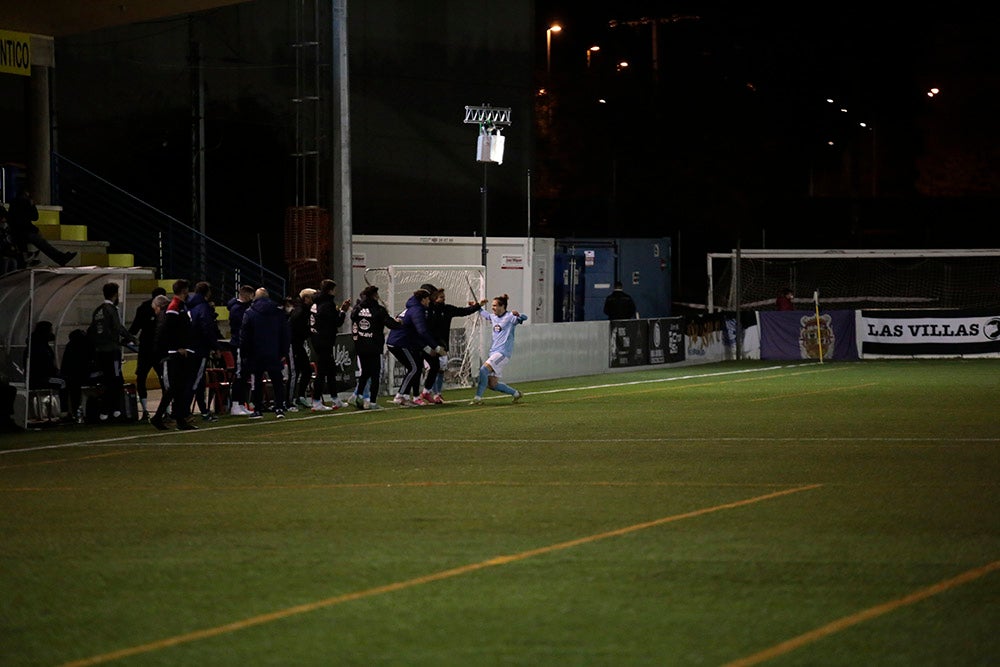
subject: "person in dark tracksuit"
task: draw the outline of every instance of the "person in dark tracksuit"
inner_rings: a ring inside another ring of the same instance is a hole
[[[250,374],[251,398],[255,410],[248,417],[260,420],[263,401],[263,375],[269,376],[273,390],[274,410],[277,419],[283,418],[286,410],[284,384],[282,372],[284,362],[287,358],[290,342],[290,331],[287,315],[281,305],[271,299],[268,291],[264,288],[258,288],[250,307],[245,314],[241,329],[241,355],[246,361]]]
[[[424,353],[424,360],[427,364],[429,369],[424,382],[424,389],[421,393],[421,398],[425,401],[439,404],[444,402],[440,392],[443,385],[443,368],[447,363],[447,352],[449,348],[452,319],[478,313],[486,303],[485,299],[480,303],[470,302],[464,307],[459,307],[445,302],[445,289],[433,289],[427,313],[427,324],[430,332],[437,342],[446,352],[441,355]],[[423,287],[433,287],[427,284]]]
[[[173,297],[165,311],[157,332],[156,344],[162,359],[163,369],[161,375],[164,385],[160,403],[150,422],[156,429],[167,430],[164,420],[167,410],[172,404],[172,413],[178,430],[196,430],[197,426],[188,422],[192,397],[192,382],[194,377],[192,339],[192,326],[186,303],[189,290],[189,282],[180,278],[173,285]]]
[[[189,296],[187,305],[192,325],[192,348],[195,353],[195,368],[192,380],[192,392],[204,421],[217,421],[216,416],[212,415],[206,400],[206,383],[205,372],[209,359],[218,357],[219,343],[221,335],[217,322],[218,315],[212,302],[212,286],[204,281],[196,284],[194,293]]]
[[[417,289],[406,303],[406,309],[402,316],[402,327],[390,332],[387,341],[389,351],[404,367],[406,371],[393,402],[398,405],[425,405],[428,403],[418,395],[420,391],[420,379],[423,362],[423,353],[441,355],[446,352],[433,337],[427,327],[426,314],[431,294],[425,289]]]
[[[376,402],[380,387],[381,367],[385,343],[384,328],[397,329],[403,327],[402,323],[393,318],[377,299],[378,287],[370,284],[361,293],[361,297],[351,313],[352,329],[355,340],[355,350],[360,370],[355,395],[359,397],[357,407],[364,409],[380,409]],[[362,398],[366,385],[370,380],[370,399]]]
[[[335,303],[336,282],[330,279],[323,279],[310,309],[310,342],[317,365],[317,371],[313,380],[312,411],[326,411],[341,407],[342,403],[336,393],[335,380],[335,368],[333,356],[337,333],[346,318],[346,311],[350,308],[351,300],[347,299],[341,304]],[[322,402],[324,391],[330,393],[333,400],[333,407],[327,406]]]
[[[247,373],[240,352],[240,346],[241,342],[240,333],[244,316],[253,299],[255,291],[253,286],[245,284],[239,287],[238,296],[234,297],[227,302],[227,307],[229,314],[230,342],[230,348],[234,357],[234,376],[232,382],[230,414],[236,416],[247,416],[252,413],[245,406],[249,399],[247,384]]]

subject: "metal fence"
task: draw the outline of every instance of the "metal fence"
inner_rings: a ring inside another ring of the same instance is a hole
[[[164,212],[157,209],[63,156],[53,153],[53,178],[55,186],[55,202],[63,208],[61,218],[63,223],[85,225],[91,238],[105,240],[121,246],[134,256],[136,265],[153,268],[160,279],[181,278],[195,281],[204,280],[212,284],[216,294],[231,294],[242,283],[258,284],[267,288],[273,298],[282,299],[286,292],[286,279],[259,263],[238,253]]]

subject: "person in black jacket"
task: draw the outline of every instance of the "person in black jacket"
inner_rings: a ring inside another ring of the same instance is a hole
[[[350,307],[352,300],[348,299],[339,305],[335,302],[336,282],[330,279],[323,279],[310,309],[310,343],[316,360],[317,370],[313,383],[312,411],[326,411],[343,406],[335,391],[335,368],[333,355],[337,332],[346,319],[346,312]],[[323,395],[325,391],[331,394],[334,407],[326,406],[323,402]]]
[[[290,333],[287,315],[279,304],[270,298],[269,292],[264,288],[257,288],[253,301],[245,315],[241,329],[241,351],[250,371],[251,402],[255,405],[249,419],[260,419],[263,402],[263,375],[267,375],[273,385],[274,411],[277,419],[283,418],[285,413],[285,395],[282,368],[287,357],[290,343]]]
[[[19,252],[16,258],[18,269],[26,268],[28,264],[26,259],[28,243],[32,245],[60,266],[64,266],[76,256],[76,252],[61,252],[55,248],[42,236],[38,227],[33,223],[39,219],[38,211],[29,191],[22,191],[11,201],[7,213],[7,217],[11,236]]]
[[[100,380],[103,393],[99,417],[102,422],[113,418],[120,418],[124,382],[122,372],[122,345],[134,345],[136,339],[123,325],[118,307],[119,301],[119,284],[109,281],[102,288],[104,302],[94,310],[88,333],[91,339],[96,366],[101,375]]]
[[[139,347],[137,356],[136,375],[136,386],[137,394],[142,410],[141,420],[149,419],[147,379],[150,371],[155,369],[158,379],[160,374],[159,360],[156,355],[155,340],[157,325],[157,317],[153,307],[153,300],[158,296],[166,294],[166,290],[162,287],[157,286],[152,290],[150,298],[140,303],[136,310],[133,321],[129,328],[129,334],[137,335]]]
[[[436,341],[427,327],[426,314],[430,300],[430,292],[425,289],[417,289],[406,303],[406,308],[401,317],[402,327],[391,332],[387,339],[388,350],[406,370],[393,402],[398,405],[427,405],[426,401],[418,395],[420,391],[420,379],[423,361],[423,354],[431,355],[436,353],[439,357],[446,351]]]
[[[164,420],[168,407],[172,406],[172,412],[178,430],[196,430],[198,427],[188,421],[192,399],[192,383],[194,376],[192,340],[192,326],[186,303],[189,290],[189,282],[181,278],[173,283],[173,297],[165,311],[157,332],[156,344],[159,349],[158,354],[162,356],[164,388],[160,403],[150,422],[156,429],[167,430]]]
[[[217,421],[217,417],[211,413],[206,398],[206,383],[205,372],[210,359],[217,360],[219,353],[219,342],[222,336],[217,323],[218,314],[212,301],[212,285],[203,281],[196,284],[194,293],[189,295],[187,306],[192,325],[192,348],[194,352],[194,374],[192,380],[192,393],[204,421]]]
[[[385,338],[384,329],[400,329],[403,324],[391,316],[378,300],[378,286],[368,285],[361,293],[360,299],[351,313],[352,329],[355,339],[355,350],[360,373],[354,395],[358,397],[356,405],[362,409],[379,409],[377,401],[380,385]],[[369,399],[362,398],[369,382]]]
[[[613,290],[606,298],[604,305],[604,312],[608,317],[609,320],[634,319],[637,315],[637,310],[634,301],[631,296],[624,291],[621,281],[615,281]]]
[[[454,318],[478,313],[486,303],[485,299],[480,303],[470,301],[466,307],[454,306],[446,303],[445,289],[432,289],[431,297],[427,313],[427,327],[439,346],[445,350],[444,354],[424,354],[424,360],[429,368],[420,397],[425,401],[439,404],[444,402],[440,392],[443,386],[443,371],[447,364],[450,339],[451,323]],[[434,286],[424,284],[424,288]]]
[[[306,407],[311,407],[310,399],[306,396],[312,376],[311,360],[306,345],[310,335],[309,323],[310,319],[310,310],[317,290],[310,288],[305,288],[299,291],[299,297],[288,317],[289,321],[291,338],[290,349],[290,372],[288,392],[289,409],[296,408],[296,404]]]
[[[244,284],[239,287],[237,296],[227,301],[227,307],[229,314],[230,348],[234,357],[234,376],[232,380],[230,414],[236,416],[247,416],[252,413],[245,406],[249,398],[247,385],[247,373],[240,351],[241,338],[240,333],[244,316],[253,299],[255,288],[249,284]]]

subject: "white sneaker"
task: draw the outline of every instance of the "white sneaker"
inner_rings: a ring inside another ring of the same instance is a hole
[[[243,404],[238,403],[234,403],[231,407],[230,414],[234,416],[247,416],[251,414],[251,412],[245,408]]]
[[[393,399],[393,403],[397,405],[406,405],[408,401],[408,397],[401,394],[397,394]]]
[[[311,408],[312,412],[330,411],[334,409],[324,404],[321,400],[313,400]]]
[[[293,404],[287,408],[287,412],[291,412],[296,413],[299,411],[299,408]]]
[[[515,390],[515,395],[514,393],[512,403],[518,403],[523,396],[523,394],[519,390]]]
[[[331,403],[333,409],[343,408],[345,404],[338,396],[333,396]]]
[[[470,402],[470,405],[477,405],[475,406],[481,405],[483,401],[482,397],[478,396],[474,396]]]
[[[369,399],[363,399],[360,405],[359,406],[361,409],[366,410],[371,409],[372,405]]]

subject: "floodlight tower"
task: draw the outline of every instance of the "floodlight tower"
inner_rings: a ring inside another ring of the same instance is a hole
[[[481,106],[466,106],[464,124],[479,124],[476,160],[483,164],[483,184],[481,190],[482,209],[481,213],[482,265],[487,268],[487,201],[488,167],[491,162],[502,164],[504,145],[504,138],[500,130],[500,126],[509,126],[511,122],[511,108],[495,108],[485,104]]]

